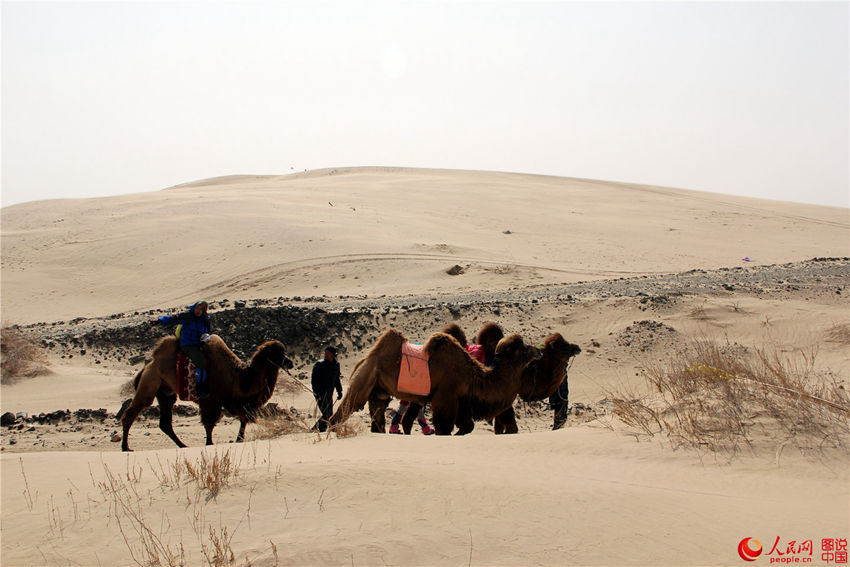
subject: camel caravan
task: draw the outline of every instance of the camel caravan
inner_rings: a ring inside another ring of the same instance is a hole
[[[519,334],[505,336],[496,323],[487,323],[482,328],[474,345],[468,345],[462,331],[455,323],[432,335],[422,347],[422,354],[428,365],[427,387],[405,387],[402,379],[408,360],[403,348],[408,341],[405,336],[394,328],[386,331],[363,359],[355,365],[347,392],[331,419],[331,427],[344,423],[353,412],[361,410],[368,403],[372,432],[384,433],[386,410],[392,397],[411,402],[403,423],[405,433],[409,434],[413,419],[422,404],[431,403],[433,425],[438,435],[451,435],[456,425],[458,436],[473,431],[475,421],[493,420],[495,434],[519,432],[512,405],[517,396],[526,402],[545,399],[552,395],[566,378],[566,372],[570,359],[581,352],[580,346],[568,343],[558,332],[549,336],[541,348],[526,345]],[[485,361],[492,363],[488,366],[475,356],[475,346],[483,347]]]
[[[519,334],[506,335],[496,323],[485,323],[477,335],[474,344],[468,344],[464,333],[455,323],[434,334],[422,345],[413,345],[396,329],[388,329],[353,369],[347,391],[329,421],[331,429],[339,427],[354,413],[368,405],[372,433],[385,433],[387,408],[392,398],[411,403],[401,423],[405,433],[410,434],[413,422],[422,407],[431,404],[433,426],[437,435],[465,435],[473,430],[475,421],[491,420],[496,434],[517,433],[518,428],[512,404],[517,397],[527,402],[547,399],[565,383],[570,360],[581,352],[580,346],[567,342],[559,333],[552,334],[538,347],[527,345]],[[152,324],[179,323],[178,333],[159,339],[149,360],[134,378],[135,396],[125,402],[118,414],[123,426],[122,451],[130,451],[128,437],[131,426],[140,413],[156,399],[160,407],[159,428],[180,447],[185,447],[172,428],[172,410],[178,396],[197,403],[206,433],[206,445],[212,445],[212,432],[224,410],[239,418],[240,426],[236,442],[244,441],[246,425],[255,421],[259,410],[268,402],[274,392],[280,370],[287,372],[294,367],[281,342],[273,340],[261,344],[247,363],[240,360],[217,335],[210,335],[205,302],[197,302],[184,315],[163,318]]]

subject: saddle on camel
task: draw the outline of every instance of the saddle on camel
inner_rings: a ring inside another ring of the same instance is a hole
[[[179,341],[180,348],[177,357],[176,373],[178,380],[178,389],[177,393],[181,400],[188,400],[195,401],[209,397],[209,387],[207,381],[207,359],[203,347],[209,340],[211,333],[210,319],[207,313],[208,305],[206,301],[199,301],[189,306],[187,311],[177,315],[159,317],[153,324],[168,325],[176,325],[175,335]],[[187,379],[193,375],[193,380]]]
[[[398,380],[398,391],[421,396],[429,396],[431,385],[429,362],[429,353],[424,351],[424,345],[417,343],[404,342],[401,347],[401,361]],[[461,344],[472,358],[484,364],[485,358],[484,346],[478,345]]]

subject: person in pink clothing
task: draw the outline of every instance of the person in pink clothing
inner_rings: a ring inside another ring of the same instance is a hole
[[[399,407],[394,414],[391,422],[390,433],[393,434],[402,434],[399,425],[406,412],[408,411],[410,405],[410,401],[400,400]],[[425,407],[422,405],[417,419],[420,425],[422,433],[425,435],[430,435],[434,433],[434,429],[429,425],[425,415]]]

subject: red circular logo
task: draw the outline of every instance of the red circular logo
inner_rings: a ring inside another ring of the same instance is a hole
[[[748,537],[740,541],[738,548],[738,552],[741,558],[747,561],[755,561],[758,556],[762,553],[763,549],[761,544],[758,540]]]

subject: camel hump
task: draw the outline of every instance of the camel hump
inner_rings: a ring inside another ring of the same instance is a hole
[[[455,323],[451,323],[445,327],[441,332],[453,336],[462,346],[466,346],[468,343],[466,336],[460,326]]]
[[[523,344],[523,339],[521,335],[515,333],[510,335],[500,340],[500,345],[496,348],[503,348],[507,345],[514,344]]]
[[[390,328],[381,335],[376,343],[372,348],[367,356],[384,354],[388,355],[397,356],[402,344],[406,343],[407,339],[400,331]]]
[[[428,340],[424,346],[424,351],[429,357],[441,349],[455,347],[460,347],[457,339],[450,335],[445,333],[434,333]]]
[[[497,343],[505,336],[504,332],[498,324],[494,322],[487,322],[483,324],[476,337],[475,343],[486,346],[492,344],[494,349]]]
[[[512,334],[500,340],[496,347],[495,351],[497,355],[501,354],[524,347],[524,342],[522,338],[519,334]]]

